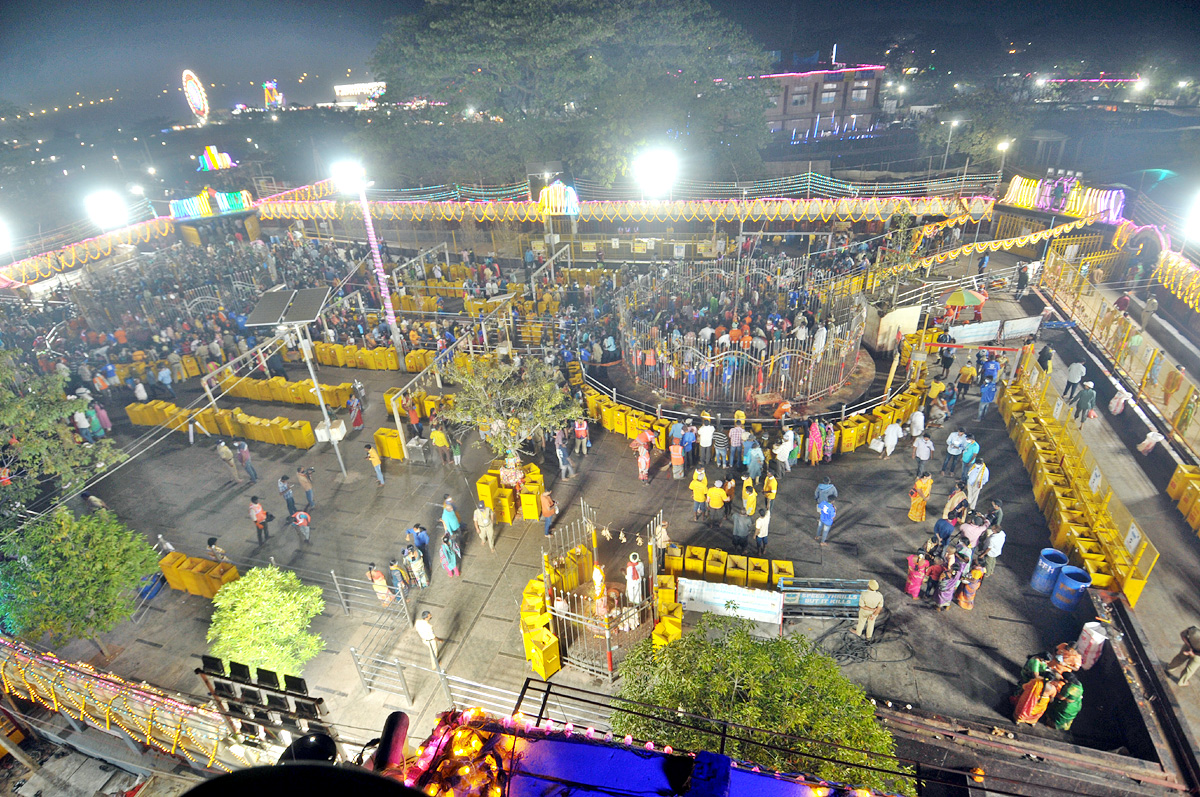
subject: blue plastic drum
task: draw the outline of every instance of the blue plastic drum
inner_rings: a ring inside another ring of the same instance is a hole
[[[1069,611],[1075,608],[1091,584],[1091,578],[1085,569],[1072,566],[1064,566],[1059,572],[1051,598],[1051,604],[1056,608]]]
[[[1032,576],[1030,584],[1031,588],[1040,593],[1049,595],[1053,591],[1061,570],[1068,564],[1067,555],[1053,548],[1041,549],[1041,555]]]

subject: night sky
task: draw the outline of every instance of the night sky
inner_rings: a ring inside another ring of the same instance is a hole
[[[365,65],[387,18],[415,6],[418,0],[337,0],[278,2],[259,0],[122,0],[0,0],[0,98],[21,106],[64,106],[81,96],[121,96],[119,107],[141,116],[182,111],[179,74],[190,67],[207,83],[212,104],[225,107],[262,98],[259,83],[268,78],[278,79],[289,100],[299,103],[331,100],[333,83],[366,79]],[[1122,70],[1150,60],[1177,60],[1176,68],[1195,69],[1200,42],[1200,16],[1189,2],[1059,2],[951,0],[830,4],[813,0],[719,0],[715,4],[759,37],[770,50],[785,47],[789,37],[798,49],[818,50],[828,59],[830,45],[839,42],[839,61],[874,60],[895,32],[905,32],[950,58],[969,60],[977,53],[980,70],[1003,66],[1002,47],[1011,38],[1035,43],[1031,52],[1046,57],[1083,51],[1099,69]],[[954,65],[962,73],[969,65]]]

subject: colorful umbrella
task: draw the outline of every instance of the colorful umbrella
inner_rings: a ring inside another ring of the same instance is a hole
[[[971,307],[981,305],[987,301],[988,297],[986,293],[967,289],[960,289],[949,293],[941,297],[940,301],[943,306],[950,307]]]

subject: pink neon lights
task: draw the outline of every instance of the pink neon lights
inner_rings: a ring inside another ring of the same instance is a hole
[[[1046,79],[1045,82],[1050,83],[1137,83],[1141,78],[1103,78],[1081,79]]]
[[[853,72],[879,70],[883,70],[887,67],[883,65],[857,65],[849,67],[825,70],[816,70],[801,72],[791,72],[767,74],[758,76],[761,78],[771,78],[800,77],[812,75],[837,74]]]

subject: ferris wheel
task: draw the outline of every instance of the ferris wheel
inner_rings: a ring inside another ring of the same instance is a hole
[[[182,75],[182,85],[186,100],[191,110],[201,123],[206,122],[210,108],[203,84],[195,73],[189,69],[184,71]]]

